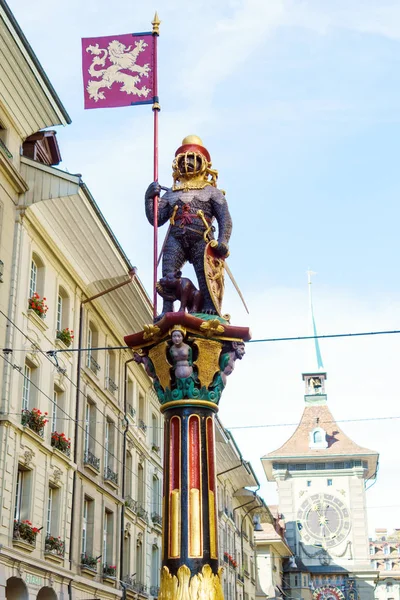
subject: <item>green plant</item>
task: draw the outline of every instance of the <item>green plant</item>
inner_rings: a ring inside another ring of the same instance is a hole
[[[74,338],[73,331],[68,328],[63,328],[65,329],[59,330],[57,331],[56,335],[57,339],[60,339],[68,348],[71,344]]]
[[[115,577],[116,573],[116,566],[112,566],[105,563],[103,566],[103,575],[114,577]]]
[[[81,555],[81,565],[87,567],[91,569],[95,569],[97,565],[97,559],[94,557],[85,553]]]
[[[21,539],[35,546],[36,541],[36,537],[40,529],[33,526],[31,522],[27,520],[22,521],[14,520],[14,530],[13,535],[14,539]]]
[[[29,308],[33,310],[36,314],[42,318],[45,318],[48,307],[45,303],[46,299],[44,296],[42,299],[36,291],[30,299],[29,297],[28,304]]]
[[[65,434],[63,433],[59,433],[55,431],[55,432],[52,433],[51,438],[51,444],[52,446],[66,454],[69,454],[70,452],[71,445],[70,438],[66,438]]]
[[[24,409],[22,412],[21,422],[23,426],[28,426],[31,430],[40,435],[43,435],[43,430],[46,423],[49,421],[45,418],[48,414],[46,411],[43,415],[39,409],[33,408],[32,410]]]
[[[56,537],[49,535],[48,535],[45,540],[45,551],[48,552],[54,552],[58,555],[63,557],[65,549],[65,544],[63,540],[60,539],[60,537]]]

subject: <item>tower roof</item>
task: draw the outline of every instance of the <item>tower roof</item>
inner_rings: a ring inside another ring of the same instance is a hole
[[[312,459],[316,462],[331,461],[335,459],[346,459],[351,460],[363,458],[368,464],[366,478],[375,474],[379,456],[377,452],[358,445],[345,434],[336,422],[326,403],[306,406],[299,424],[292,436],[278,449],[267,454],[261,458],[265,471],[269,480],[273,480],[272,473],[272,463],[280,459],[288,463],[298,462]],[[316,428],[320,428],[326,432],[326,439],[327,447],[323,448],[310,447],[310,435]]]

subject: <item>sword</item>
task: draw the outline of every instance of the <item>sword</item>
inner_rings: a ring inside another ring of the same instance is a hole
[[[239,287],[230,269],[225,260],[224,261],[224,267],[228,275],[238,294],[245,308],[247,313],[249,314],[249,311],[243,296]],[[210,246],[215,248],[218,244],[217,240],[211,240],[210,245]]]
[[[223,263],[224,267],[240,298],[248,314],[249,314],[249,311],[243,296],[237,283],[230,269],[224,259]],[[204,235],[205,242],[207,241],[209,233],[211,228],[207,222],[205,218],[204,214],[202,210],[197,210],[197,214],[202,220],[206,228]],[[218,246],[217,240],[210,240],[210,248],[214,248]]]

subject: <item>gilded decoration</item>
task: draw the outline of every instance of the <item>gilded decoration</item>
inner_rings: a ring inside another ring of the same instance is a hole
[[[221,345],[219,342],[212,340],[208,340],[200,338],[196,338],[193,343],[198,348],[198,355],[194,364],[197,368],[198,378],[202,387],[209,388],[213,381],[215,375],[219,370],[219,358],[221,351]]]
[[[171,376],[170,372],[171,366],[167,360],[167,353],[168,345],[167,341],[163,341],[150,349],[148,353],[149,357],[153,364],[155,368],[155,372],[162,388],[165,390],[166,388],[170,387],[170,382]]]
[[[225,329],[218,319],[214,319],[205,321],[200,325],[200,329],[202,333],[208,337],[213,337],[224,333]]]
[[[151,325],[143,325],[144,334],[143,335],[143,339],[147,341],[151,340],[155,340],[159,337],[161,332],[159,327],[155,326],[157,325],[149,324]]]
[[[220,568],[217,575],[213,573],[210,565],[206,564],[198,574],[191,576],[190,570],[186,565],[182,565],[178,570],[176,575],[172,575],[166,566],[163,567],[161,573],[161,582],[158,600],[223,600],[223,593],[221,581],[222,577],[222,569]]]

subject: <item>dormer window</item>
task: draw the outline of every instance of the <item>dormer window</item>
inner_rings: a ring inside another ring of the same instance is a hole
[[[327,435],[325,430],[320,427],[316,427],[310,432],[309,437],[309,447],[312,449],[324,449],[328,447],[328,444],[326,439]]]

